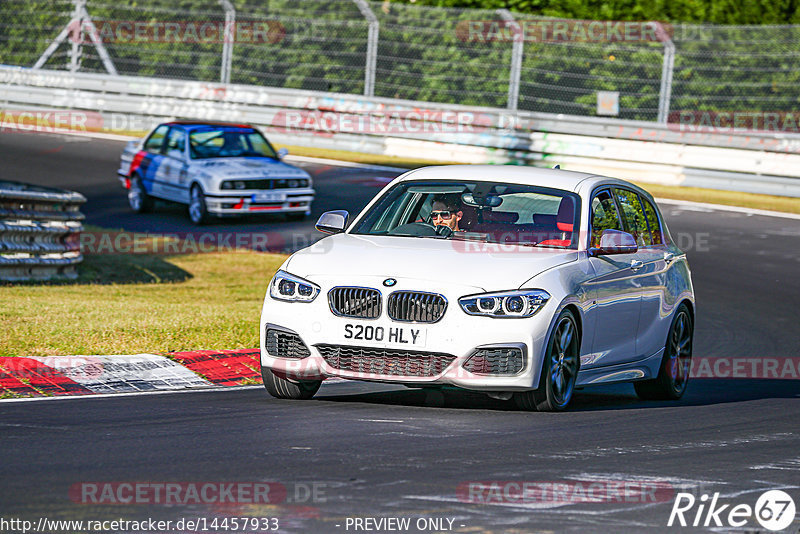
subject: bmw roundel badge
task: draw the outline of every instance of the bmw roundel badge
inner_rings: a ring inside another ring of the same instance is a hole
[[[386,287],[392,287],[396,285],[397,281],[396,279],[392,278],[386,278],[388,279],[384,280],[383,285]]]

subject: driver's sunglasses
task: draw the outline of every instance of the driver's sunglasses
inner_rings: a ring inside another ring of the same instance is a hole
[[[452,217],[453,213],[450,211],[432,211],[431,214],[431,219],[441,218],[443,220],[450,220]]]

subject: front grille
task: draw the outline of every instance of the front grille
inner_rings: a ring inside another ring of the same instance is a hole
[[[275,357],[300,359],[309,356],[310,352],[299,336],[295,333],[268,328],[266,332],[266,337],[265,344],[267,353],[271,356]]]
[[[329,305],[333,313],[338,316],[360,318],[374,319],[379,317],[381,313],[381,293],[375,289],[352,287],[338,287],[330,290],[328,294]]]
[[[444,314],[447,306],[447,302],[443,296],[438,294],[430,293],[407,291],[398,291],[391,294],[388,299],[387,306],[387,312],[390,317],[396,321],[426,323],[434,323],[440,320]]]
[[[518,348],[493,348],[489,349],[476,349],[470,358],[463,364],[463,368],[472,373],[490,375],[514,375],[519,373],[523,369],[524,363],[524,359],[522,351]]]
[[[308,187],[309,183],[308,179],[252,179],[246,180],[231,180],[231,183],[236,182],[242,182],[245,184],[244,189],[249,190],[259,190],[280,189],[289,188]]]
[[[397,350],[378,348],[320,344],[315,346],[327,363],[332,367],[339,370],[376,375],[395,376],[430,377],[439,375],[454,361],[455,357],[448,354],[413,351]]]

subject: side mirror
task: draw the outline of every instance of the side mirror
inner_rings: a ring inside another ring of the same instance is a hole
[[[599,248],[591,248],[589,252],[591,256],[622,254],[634,253],[638,251],[638,246],[633,236],[629,233],[611,229],[605,229],[601,236]]]
[[[281,148],[277,151],[277,155],[278,159],[282,159],[289,154],[289,150],[286,148]]]
[[[315,227],[320,232],[328,234],[335,234],[343,232],[347,224],[349,217],[349,213],[344,210],[335,210],[323,213],[318,220]]]

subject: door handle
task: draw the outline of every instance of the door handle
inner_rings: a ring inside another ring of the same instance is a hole
[[[632,260],[630,266],[630,268],[634,271],[636,271],[643,267],[643,262],[639,260]]]
[[[665,264],[670,264],[674,259],[674,254],[671,252],[666,252],[664,255],[664,261],[667,263]]]

